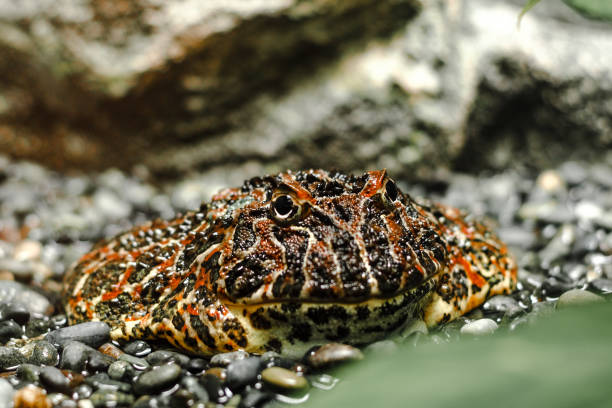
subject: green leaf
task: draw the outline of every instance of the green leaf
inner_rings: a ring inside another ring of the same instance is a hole
[[[588,18],[612,22],[612,0],[563,0],[565,4],[574,9],[584,16]]]
[[[542,0],[528,0],[521,11],[517,19],[517,27],[520,27],[520,24],[522,19],[525,14],[537,4]]]
[[[512,332],[499,332],[489,337],[467,338],[448,344],[426,344],[413,347],[407,344],[391,353],[368,355],[366,359],[336,373],[341,380],[332,391],[314,390],[306,407],[328,408],[349,407],[468,407],[472,408],[549,407],[608,407],[612,401],[612,302],[600,304],[559,310],[549,317],[542,317],[531,326],[519,328]]]

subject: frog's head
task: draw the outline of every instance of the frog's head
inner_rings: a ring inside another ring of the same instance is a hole
[[[437,233],[426,213],[387,176],[385,171],[373,171],[357,176],[319,170],[289,173],[248,180],[241,188],[222,191],[214,198],[207,211],[213,221],[210,231],[224,231],[201,258],[208,277],[208,288],[227,304],[238,306],[254,328],[274,325],[270,320],[287,320],[294,323],[294,337],[302,341],[315,331],[328,338],[338,338],[350,328],[344,323],[340,329],[334,326],[351,319],[370,319],[384,330],[407,318],[409,310],[431,291],[436,276],[444,267],[448,255],[445,243]],[[330,316],[337,318],[330,323]]]

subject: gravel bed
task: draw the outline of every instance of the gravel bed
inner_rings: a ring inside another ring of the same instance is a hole
[[[497,296],[462,318],[429,332],[421,321],[403,328],[391,338],[360,348],[330,343],[308,353],[300,360],[291,360],[271,352],[258,357],[244,352],[221,353],[209,359],[186,355],[165,345],[136,340],[128,344],[109,341],[109,327],[103,323],[87,323],[69,327],[60,307],[61,279],[66,267],[86,252],[95,241],[156,217],[170,217],[177,212],[194,208],[210,191],[195,180],[160,187],[143,181],[146,174],[141,169],[129,176],[113,169],[98,175],[60,175],[32,164],[0,158],[0,407],[62,407],[205,407],[221,405],[236,407],[294,404],[306,401],[313,392],[329,392],[339,380],[333,375],[332,366],[366,358],[373,352],[392,353],[403,344],[416,347],[427,342],[441,344],[463,337],[485,336],[495,332],[512,331],[538,322],[561,308],[583,303],[609,301],[612,297],[612,156],[604,163],[565,162],[561,167],[536,174],[511,170],[499,174],[476,176],[454,174],[430,184],[403,186],[404,190],[462,208],[475,216],[486,218],[510,247],[520,266],[518,291],[508,296]]]

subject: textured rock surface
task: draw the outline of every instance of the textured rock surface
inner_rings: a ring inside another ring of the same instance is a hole
[[[198,8],[193,1],[170,1],[155,5],[135,0],[113,5],[89,1],[58,6],[46,1],[36,8],[6,0],[0,2],[0,149],[57,166],[93,167],[146,165],[155,172],[173,176],[199,171],[205,180],[228,185],[259,173],[302,167],[335,167],[349,171],[383,167],[411,178],[430,178],[450,165],[463,170],[503,168],[517,163],[540,168],[554,166],[570,154],[587,159],[612,145],[612,42],[609,25],[586,21],[559,2],[543,3],[530,12],[517,30],[516,19],[523,2],[431,1],[421,7],[416,0],[331,2],[327,1],[217,2]]]

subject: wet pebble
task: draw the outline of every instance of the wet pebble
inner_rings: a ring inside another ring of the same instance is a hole
[[[23,363],[18,366],[16,371],[17,377],[21,379],[29,382],[34,383],[38,382],[41,370],[41,367],[37,365],[27,363]]]
[[[497,330],[498,326],[494,320],[485,318],[466,323],[460,330],[461,334],[466,335],[479,336],[492,334]]]
[[[17,303],[0,303],[0,321],[12,320],[20,325],[26,324],[30,318],[30,313],[24,305]]]
[[[128,394],[116,391],[100,390],[95,392],[91,395],[89,399],[94,407],[98,408],[107,407],[123,406],[127,406],[131,405],[134,401],[134,397],[130,394]]]
[[[54,326],[53,322],[49,319],[44,319],[36,318],[34,319],[30,319],[27,323],[25,329],[25,335],[30,338],[36,337],[40,335],[48,332]]]
[[[268,402],[274,399],[274,394],[266,392],[261,391],[256,389],[249,389],[244,395],[238,407],[240,408],[261,407],[265,405]]]
[[[204,387],[200,383],[196,377],[190,376],[184,376],[181,381],[181,385],[195,396],[198,401],[205,403],[209,401],[209,397],[208,393]]]
[[[249,357],[249,355],[246,351],[239,350],[239,351],[217,354],[213,356],[210,361],[210,366],[227,367],[231,363],[235,361],[245,359]]]
[[[58,369],[52,366],[45,366],[41,368],[39,376],[40,382],[47,387],[47,389],[52,391],[66,393],[70,391],[69,383],[70,383],[69,379]]]
[[[39,340],[27,344],[20,348],[20,352],[25,358],[28,363],[39,365],[47,365],[54,366],[58,364],[59,360],[59,351],[50,343],[43,340]]]
[[[205,359],[198,358],[194,358],[189,360],[185,367],[188,371],[194,374],[197,374],[202,372],[207,368],[208,364]]]
[[[362,352],[358,349],[349,345],[338,343],[328,343],[306,354],[305,362],[312,368],[318,369],[335,365],[341,363],[362,360],[364,357]]]
[[[190,358],[185,355],[175,351],[165,350],[159,350],[148,354],[145,358],[148,363],[152,365],[157,365],[164,364],[170,362],[174,362],[178,363],[181,367],[185,367],[189,362]]]
[[[120,355],[118,359],[129,363],[137,370],[144,370],[150,367],[150,364],[144,358],[136,357],[126,353],[125,353],[121,355]]]
[[[9,339],[16,338],[21,338],[22,332],[22,327],[13,320],[6,320],[1,322],[0,323],[0,343],[2,344],[6,343]]]
[[[523,312],[523,310],[515,299],[509,296],[498,295],[491,298],[483,304],[483,309],[485,312],[502,313],[509,317],[514,317]]]
[[[80,342],[72,341],[65,345],[62,351],[60,362],[60,368],[68,369],[77,372],[85,371],[89,368],[105,369],[113,362],[112,358]],[[93,361],[93,365],[89,363]]]
[[[123,348],[124,352],[132,355],[138,357],[143,357],[147,355],[152,352],[151,346],[147,342],[140,340],[136,340],[126,344]]]
[[[602,294],[607,294],[612,293],[612,279],[605,279],[601,278],[599,279],[595,279],[590,282],[589,283],[589,288],[593,290],[595,292]]]
[[[110,378],[114,380],[123,381],[132,379],[136,372],[132,365],[128,362],[123,360],[117,360],[110,364],[107,371]]]
[[[79,324],[58,329],[51,332],[46,335],[46,340],[54,344],[61,346],[63,346],[69,342],[76,341],[83,343],[93,348],[97,348],[106,342],[110,340],[110,326],[106,323],[93,321]]]
[[[250,357],[245,359],[235,361],[227,366],[227,376],[226,380],[231,389],[235,389],[238,390],[244,388],[246,385],[251,384],[257,381],[257,377],[260,371],[261,365],[261,361],[260,357]]]
[[[292,371],[281,367],[271,367],[264,369],[261,373],[261,377],[263,381],[269,385],[290,391],[294,390],[305,389],[308,385],[308,381],[302,376],[298,375]]]
[[[19,351],[19,350],[12,347],[8,347],[0,346],[0,370],[7,370],[16,368],[20,364],[27,362],[25,358]]]
[[[181,367],[175,363],[170,363],[142,373],[137,379],[134,384],[134,390],[140,394],[146,394],[154,391],[157,392],[171,387],[178,382],[181,372]]]
[[[231,395],[227,394],[222,382],[217,376],[208,374],[203,375],[200,380],[200,381],[209,396],[210,400],[218,403],[222,404],[228,401]]]
[[[557,308],[562,308],[570,306],[587,304],[589,303],[600,302],[604,300],[604,298],[593,293],[583,290],[578,289],[574,289],[566,292],[561,295],[558,300],[556,304]]]
[[[48,315],[52,313],[53,307],[50,302],[46,297],[39,293],[18,282],[2,280],[0,283],[0,297],[5,303],[14,304],[18,304],[24,307],[30,314],[41,315]]]

